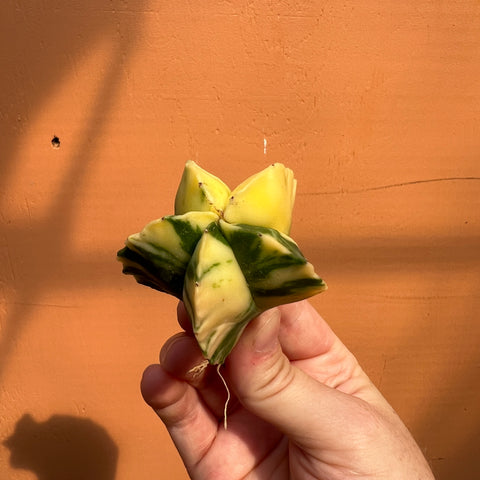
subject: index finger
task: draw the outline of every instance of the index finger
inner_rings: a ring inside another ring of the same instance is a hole
[[[183,330],[187,333],[191,335],[193,335],[193,331],[192,324],[184,304],[181,300],[177,306],[177,319],[179,324]]]

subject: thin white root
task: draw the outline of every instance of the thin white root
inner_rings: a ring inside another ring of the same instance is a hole
[[[221,375],[220,370],[221,364],[217,364],[217,373],[224,385],[227,393],[227,398],[224,407],[224,429],[227,430],[227,410],[228,404],[230,400],[230,392],[226,382],[223,376]]]
[[[197,379],[206,369],[209,363],[210,362],[206,359],[199,364],[191,368],[187,373],[192,375],[193,379]]]

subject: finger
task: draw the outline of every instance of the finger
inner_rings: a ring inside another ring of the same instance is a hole
[[[178,322],[182,329],[186,331],[188,333],[193,334],[193,329],[192,324],[185,307],[184,303],[180,301],[177,306],[177,318]]]
[[[274,308],[253,320],[245,330],[238,343],[227,359],[227,370],[229,381],[239,400],[249,411],[272,424],[298,444],[306,449],[331,448],[341,448],[342,439],[352,434],[356,427],[363,428],[362,412],[369,412],[368,405],[359,399],[322,384],[291,364],[282,351],[278,337],[280,329],[280,311]]]
[[[173,376],[177,378],[188,382],[196,387],[203,381],[205,371],[200,368],[195,367],[205,366],[205,360],[201,352],[195,339],[190,335],[184,332],[176,334],[167,340],[160,351],[160,363],[165,370]]]
[[[368,381],[359,366],[357,361],[353,355],[343,344],[325,321],[311,305],[307,300],[279,307],[281,315],[281,321],[279,333],[279,339],[283,352],[295,365],[318,381],[328,386],[339,389],[347,393],[354,394],[357,387]]]
[[[217,434],[218,422],[200,399],[195,389],[187,383],[178,380],[171,376],[159,365],[150,365],[144,372],[141,382],[141,392],[146,402],[157,414],[165,425],[184,462],[187,467],[194,465],[204,456]]]
[[[183,332],[172,336],[164,345],[160,353],[160,362],[164,370],[177,379],[187,382],[191,385],[196,388],[202,400],[219,420],[223,419],[225,404],[227,396],[224,384],[217,372],[216,368],[208,363],[203,356],[195,338]],[[231,398],[229,404],[230,409],[235,406],[236,399]]]
[[[315,357],[330,351],[334,343],[339,341],[336,336],[328,325],[308,301],[304,300],[299,302],[289,304],[278,307],[281,315],[281,321],[279,333],[279,340],[283,350],[289,359],[294,360],[298,360]]]

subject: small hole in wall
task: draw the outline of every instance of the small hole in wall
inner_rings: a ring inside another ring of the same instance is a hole
[[[52,147],[56,149],[60,148],[60,140],[56,135],[52,138],[51,143]]]

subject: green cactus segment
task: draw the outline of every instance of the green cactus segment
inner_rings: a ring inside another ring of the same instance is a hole
[[[183,286],[186,268],[196,246],[205,229],[212,221],[216,220],[217,216],[210,212],[191,212],[184,215],[168,216],[149,222],[141,232],[129,236],[126,243],[126,247],[117,253],[117,257],[123,264],[123,273],[132,274],[139,283],[170,294],[182,300]]]
[[[230,247],[220,231],[216,223],[212,223],[206,230],[200,240],[188,265],[185,278],[183,299],[188,313],[192,321],[193,330],[199,345],[205,357],[213,364],[221,364],[236,343],[247,323],[259,313],[251,295],[249,288],[233,253]]]
[[[150,261],[140,254],[126,247],[117,252],[117,258],[122,262],[123,266],[122,273],[129,275],[133,275],[138,283],[152,288],[172,295],[182,300],[182,293],[184,277],[184,270],[173,270],[175,269],[166,270],[156,267],[154,263]]]
[[[294,241],[288,236],[273,229],[239,224],[233,225],[221,220],[220,225],[222,232],[228,241],[234,253],[236,259],[246,279],[255,303],[260,310],[265,310],[283,304],[298,301],[312,296],[327,289],[325,282],[314,272],[314,268],[305,258]]]
[[[170,224],[175,232],[179,246],[188,256],[188,261],[193,253],[200,238],[207,226],[217,220],[217,216],[210,212],[191,212],[183,215],[174,215],[164,217],[164,221]],[[174,240],[173,234],[169,239]]]

